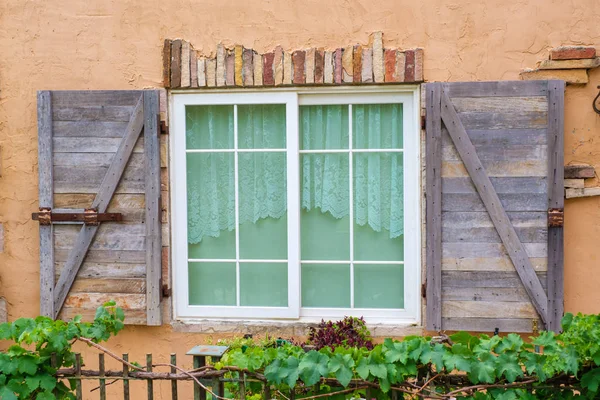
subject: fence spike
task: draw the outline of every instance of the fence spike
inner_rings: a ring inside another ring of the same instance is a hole
[[[148,378],[147,382],[148,400],[153,400],[153,380]],[[152,354],[148,353],[146,356],[147,371],[152,373]]]
[[[172,379],[171,384],[172,400],[178,400],[178,395],[177,391],[178,391],[177,385],[177,381]],[[171,355],[170,362],[172,365],[176,365],[176,355],[177,354],[173,353]],[[177,372],[176,368],[172,367],[171,368],[171,373],[177,373]]]
[[[103,378],[105,375],[105,361],[104,354],[100,352],[99,357],[99,374],[101,378],[99,380],[100,400],[106,400],[106,382]]]
[[[124,400],[129,400],[130,398],[129,383],[129,367],[125,364],[123,364],[123,382]],[[123,356],[123,360],[127,361],[128,363],[128,354],[124,352]]]
[[[81,400],[83,399],[82,392],[81,371],[81,354],[76,352],[75,357],[75,366],[76,388],[76,396],[77,400]]]

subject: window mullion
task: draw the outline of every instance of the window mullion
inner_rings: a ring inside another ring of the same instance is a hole
[[[234,185],[235,183],[234,193],[235,228],[236,272],[236,305],[240,307],[240,260],[239,231],[239,176],[238,167],[239,163],[238,158],[238,106],[234,104]]]
[[[300,287],[301,283],[300,264],[300,203],[299,130],[299,113],[298,98],[295,93],[293,98],[288,101],[286,105],[286,135],[287,195],[288,217],[288,307],[295,318],[299,317],[301,298],[300,300],[301,292]]]
[[[353,234],[354,228],[353,224],[354,218],[353,177],[353,129],[352,108],[352,104],[349,104],[348,114],[349,122],[349,158],[349,211],[349,230],[350,252],[350,308],[354,309],[354,236]]]

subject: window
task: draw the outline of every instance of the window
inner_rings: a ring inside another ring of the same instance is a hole
[[[176,317],[184,318],[290,319],[317,320],[348,315],[365,316],[369,321],[417,322],[419,317],[419,285],[420,279],[419,132],[417,124],[418,97],[414,89],[387,89],[376,92],[367,90],[337,91],[304,91],[219,92],[173,95],[172,126],[173,259],[176,299]]]

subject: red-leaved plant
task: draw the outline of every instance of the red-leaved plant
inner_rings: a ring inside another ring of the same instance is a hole
[[[345,316],[343,320],[334,322],[322,320],[318,327],[310,327],[307,343],[318,350],[325,347],[330,347],[333,351],[337,346],[358,347],[364,347],[370,350],[374,348],[370,332],[367,328],[363,317],[358,318]]]

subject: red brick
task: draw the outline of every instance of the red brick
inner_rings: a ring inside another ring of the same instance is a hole
[[[361,81],[362,65],[362,46],[360,45],[355,45],[354,47],[353,62],[353,82],[356,83],[360,83]]]
[[[339,84],[343,83],[342,82],[342,48],[337,48],[334,54],[334,83]]]
[[[551,50],[550,55],[550,60],[559,60],[582,59],[588,59],[596,57],[596,50],[594,47],[572,46],[562,46]]]
[[[414,82],[415,78],[414,74],[415,60],[415,51],[413,50],[408,50],[405,52],[406,56],[405,77],[404,83],[405,82]]]
[[[293,68],[293,84],[305,84],[305,51],[294,51],[292,56]]]
[[[318,49],[315,53],[315,64],[314,75],[315,73],[314,82],[316,84],[321,84],[323,83],[324,75],[324,50],[320,49]]]
[[[395,76],[396,54],[396,50],[385,49],[384,54],[384,69],[385,73],[384,82],[396,82]]]
[[[274,57],[274,53],[272,52],[270,53],[265,53],[263,56],[263,85],[270,86],[274,85],[273,63]]]

